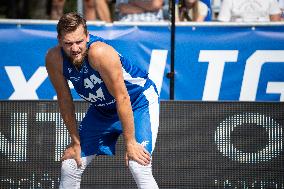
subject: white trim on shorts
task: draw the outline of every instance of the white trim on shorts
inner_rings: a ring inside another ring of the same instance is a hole
[[[143,92],[143,93],[148,101],[149,103],[149,112],[151,128],[152,136],[152,148],[151,155],[154,150],[157,137],[159,124],[159,97],[155,90],[153,86],[150,86],[148,89]]]

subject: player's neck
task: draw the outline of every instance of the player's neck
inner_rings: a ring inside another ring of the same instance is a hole
[[[84,59],[83,61],[74,63],[73,61],[73,64],[77,71],[80,71],[84,62]]]

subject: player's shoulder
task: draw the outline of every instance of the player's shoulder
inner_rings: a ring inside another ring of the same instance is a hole
[[[94,57],[97,58],[103,57],[109,55],[110,52],[115,50],[114,49],[114,48],[106,43],[101,41],[97,41],[93,43],[92,43],[89,49],[89,54]]]
[[[119,62],[119,56],[116,50],[111,46],[106,43],[99,41],[95,42],[90,46],[88,53],[88,59],[91,66],[98,71],[102,70],[104,68],[114,68],[115,65],[112,64],[115,63]]]
[[[56,47],[53,47],[49,49],[48,50],[46,56],[47,59],[55,60],[59,60],[62,59],[61,50],[59,46],[54,46]]]
[[[50,48],[47,52],[45,59],[46,59],[46,66],[47,68],[51,68],[60,67],[62,65],[63,57],[62,59],[61,48],[59,46],[55,46],[55,47]]]

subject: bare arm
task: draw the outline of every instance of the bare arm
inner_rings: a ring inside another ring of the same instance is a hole
[[[46,67],[49,77],[49,78],[53,85],[55,90],[56,90],[58,101],[60,112],[64,122],[69,132],[72,142],[72,144],[78,147],[78,144],[80,147],[80,141],[76,126],[75,111],[73,101],[68,84],[63,74],[62,62],[62,58],[60,54],[60,48],[56,47],[48,51],[46,58]],[[80,156],[80,154],[78,151],[76,157],[74,157],[77,162],[78,165],[80,165],[80,157],[78,157],[78,152]],[[66,156],[64,153],[63,158],[64,159],[64,155]],[[67,155],[69,157],[68,153]]]
[[[199,16],[197,17],[196,22],[203,22],[205,20],[205,16],[201,15],[197,15]]]
[[[108,8],[107,1],[105,0],[95,0],[95,4],[96,10],[100,19],[103,21],[110,22],[112,21],[111,18],[109,7]]]
[[[96,51],[90,51],[89,62],[97,62],[96,68],[99,72],[107,87],[109,91],[114,97],[116,100],[117,111],[123,127],[124,131],[124,137],[126,144],[136,142],[134,135],[134,125],[133,114],[132,110],[129,96],[124,83],[120,61],[119,57],[116,53],[111,47],[106,45],[102,43],[93,44],[95,45]],[[107,52],[107,56],[105,56],[103,51]]]
[[[134,160],[143,165],[147,165],[149,163],[150,159],[149,153],[140,145],[138,145],[135,138],[134,123],[133,113],[129,96],[124,81],[120,59],[116,51],[110,46],[100,42],[95,42],[91,47],[89,51],[89,61],[93,68],[99,71],[100,74],[109,91],[116,100],[117,112],[123,128],[123,134],[126,146],[126,150],[128,154],[129,158]],[[96,62],[96,64],[93,63]]]
[[[281,15],[280,14],[276,14],[274,15],[270,15],[270,21],[281,21]]]
[[[146,10],[147,11],[156,11],[162,8],[163,4],[163,0],[151,0],[145,1],[137,0],[133,0],[135,1],[131,1],[130,3]]]
[[[125,14],[137,14],[145,12],[145,10],[144,9],[137,6],[130,4],[122,3],[118,5],[118,6],[120,13]]]
[[[178,5],[175,5],[175,17],[176,21],[175,19],[176,22],[181,22],[180,16],[179,9]]]

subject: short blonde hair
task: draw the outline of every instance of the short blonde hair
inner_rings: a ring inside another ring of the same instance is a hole
[[[61,37],[63,33],[67,33],[75,31],[80,25],[82,25],[84,29],[84,31],[86,35],[88,34],[87,29],[86,21],[82,16],[75,12],[70,12],[65,14],[60,18],[58,23],[57,25],[57,29],[58,37]]]

